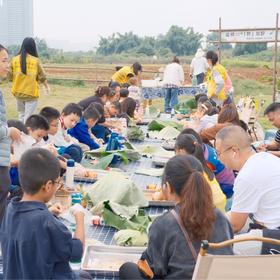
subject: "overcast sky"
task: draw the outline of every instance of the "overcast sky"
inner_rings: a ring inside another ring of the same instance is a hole
[[[280,0],[169,0],[139,0],[135,1],[127,0],[34,0],[34,35],[38,37],[47,39],[50,46],[57,47],[62,47],[68,50],[87,50],[97,46],[100,36],[107,36],[115,32],[123,33],[128,31],[132,31],[136,34],[143,36],[152,36],[167,32],[171,25],[176,25],[184,27],[193,26],[194,30],[206,34],[209,29],[218,28],[218,18],[222,16],[222,28],[275,27],[275,14],[280,11]]]

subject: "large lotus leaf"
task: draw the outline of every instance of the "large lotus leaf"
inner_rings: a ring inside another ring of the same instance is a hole
[[[183,125],[182,124],[175,121],[167,120],[154,120],[148,125],[148,129],[152,131],[159,131],[168,126],[171,127],[172,127],[180,131],[183,129]]]
[[[173,127],[168,126],[159,131],[151,131],[149,132],[149,136],[150,138],[166,140],[176,139],[180,133],[180,131]]]

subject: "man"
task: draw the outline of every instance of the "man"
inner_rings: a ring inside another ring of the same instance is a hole
[[[172,62],[166,66],[164,73],[163,83],[166,88],[165,98],[165,102],[164,107],[165,113],[170,113],[173,108],[179,103],[178,98],[178,87],[182,86],[182,85],[184,81],[184,73],[183,68],[180,64],[180,63],[179,59],[175,56]]]
[[[272,154],[276,155],[276,156],[280,157],[280,103],[278,102],[274,102],[267,107],[264,113],[265,117],[266,115],[268,119],[278,130],[275,137],[274,141],[266,145],[262,145],[257,149],[261,150],[265,150],[268,151]]]
[[[261,237],[264,229],[274,230],[280,227],[280,159],[269,153],[262,152],[257,153],[252,149],[249,137],[245,131],[240,126],[230,126],[224,128],[217,133],[216,138],[216,147],[218,155],[222,163],[228,168],[239,172],[235,180],[233,189],[234,193],[231,211],[229,214],[229,219],[235,233],[240,232],[246,225],[248,218],[252,220],[249,226],[249,232],[246,234]],[[247,242],[243,243],[237,243],[233,250],[238,254],[248,254],[257,255],[262,252],[262,242]]]

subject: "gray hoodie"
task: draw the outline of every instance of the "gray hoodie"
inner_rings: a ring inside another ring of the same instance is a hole
[[[6,115],[6,110],[4,98],[1,89],[0,91],[0,166],[3,167],[9,166],[10,162],[10,140],[8,136],[8,131]]]

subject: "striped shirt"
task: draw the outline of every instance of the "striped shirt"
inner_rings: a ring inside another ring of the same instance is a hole
[[[280,131],[279,129],[276,133],[275,140],[275,142],[280,143]]]

